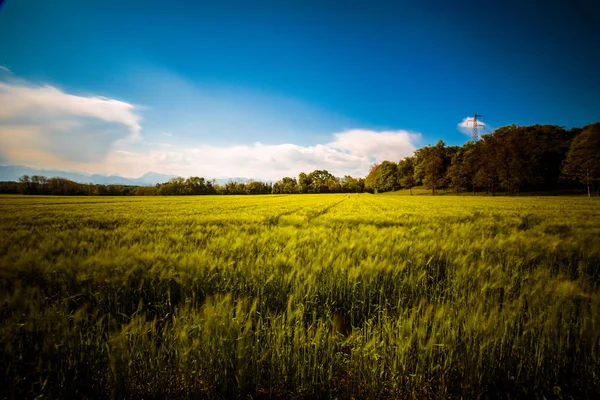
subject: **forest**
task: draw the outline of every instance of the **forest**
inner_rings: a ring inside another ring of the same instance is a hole
[[[581,128],[568,130],[552,125],[517,126],[513,125],[502,127],[474,142],[470,141],[462,146],[446,146],[442,140],[434,146],[427,146],[419,149],[411,156],[397,162],[386,161],[373,166],[365,182],[365,187],[373,191],[384,192],[421,185],[428,187],[433,195],[440,189],[451,189],[456,192],[473,191],[484,191],[493,194],[500,190],[510,194],[517,194],[522,191],[554,191],[585,186],[589,195],[593,189],[597,190],[600,177],[600,122]]]
[[[589,197],[595,192],[600,193],[600,122],[580,128],[566,129],[555,125],[507,126],[496,129],[493,133],[484,135],[477,141],[469,141],[462,146],[448,146],[442,141],[417,149],[412,156],[401,159],[397,162],[387,160],[373,165],[366,177],[336,176],[325,170],[318,170],[308,173],[301,172],[298,177],[285,177],[276,182],[250,181],[246,182],[232,181],[219,186],[216,181],[194,176],[188,178],[176,177],[155,186],[100,185],[79,183],[60,177],[24,176],[17,182],[0,182],[0,193],[67,195],[218,195],[331,193],[378,193],[406,189],[412,194],[412,187],[422,186],[430,190],[434,196],[441,189],[457,193],[465,192],[495,194],[499,192],[514,195],[523,192],[549,192],[586,190]]]

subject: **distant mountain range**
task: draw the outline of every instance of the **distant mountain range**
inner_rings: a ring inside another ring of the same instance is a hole
[[[48,178],[53,177],[62,177],[76,182],[83,183],[104,184],[102,185],[114,184],[138,186],[151,186],[159,183],[163,183],[176,176],[174,175],[169,175],[152,172],[147,173],[138,178],[129,178],[113,175],[109,176],[97,174],[88,174],[77,172],[71,172],[56,170],[39,169],[23,166],[12,166],[0,166],[0,181],[16,181],[24,175],[41,175]],[[226,178],[222,179],[216,179],[217,184],[224,184],[231,180],[245,183],[249,181],[247,178]]]

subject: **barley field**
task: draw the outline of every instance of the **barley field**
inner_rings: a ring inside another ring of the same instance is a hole
[[[336,194],[332,195],[206,196],[136,198],[0,196],[0,398],[392,398],[598,398],[600,391],[600,202],[577,197],[497,197]]]

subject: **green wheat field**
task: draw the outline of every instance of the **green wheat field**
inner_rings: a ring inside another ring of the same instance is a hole
[[[0,386],[0,398],[362,398],[598,398],[600,392],[600,202],[581,197],[502,197],[327,194],[319,195],[160,197],[0,197],[0,373],[5,384]]]

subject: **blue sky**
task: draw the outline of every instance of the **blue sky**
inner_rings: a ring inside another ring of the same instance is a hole
[[[554,124],[571,128],[600,120],[600,33],[596,25],[600,9],[593,1],[340,1],[154,1],[6,0],[0,11],[0,103],[10,105],[0,112],[0,163],[136,176],[148,171],[212,177],[238,176],[271,179],[323,167],[336,174],[364,174],[373,162],[407,156],[417,147],[443,140],[448,144],[461,144],[470,138],[457,125],[475,112],[483,114],[489,129],[509,124]]]

